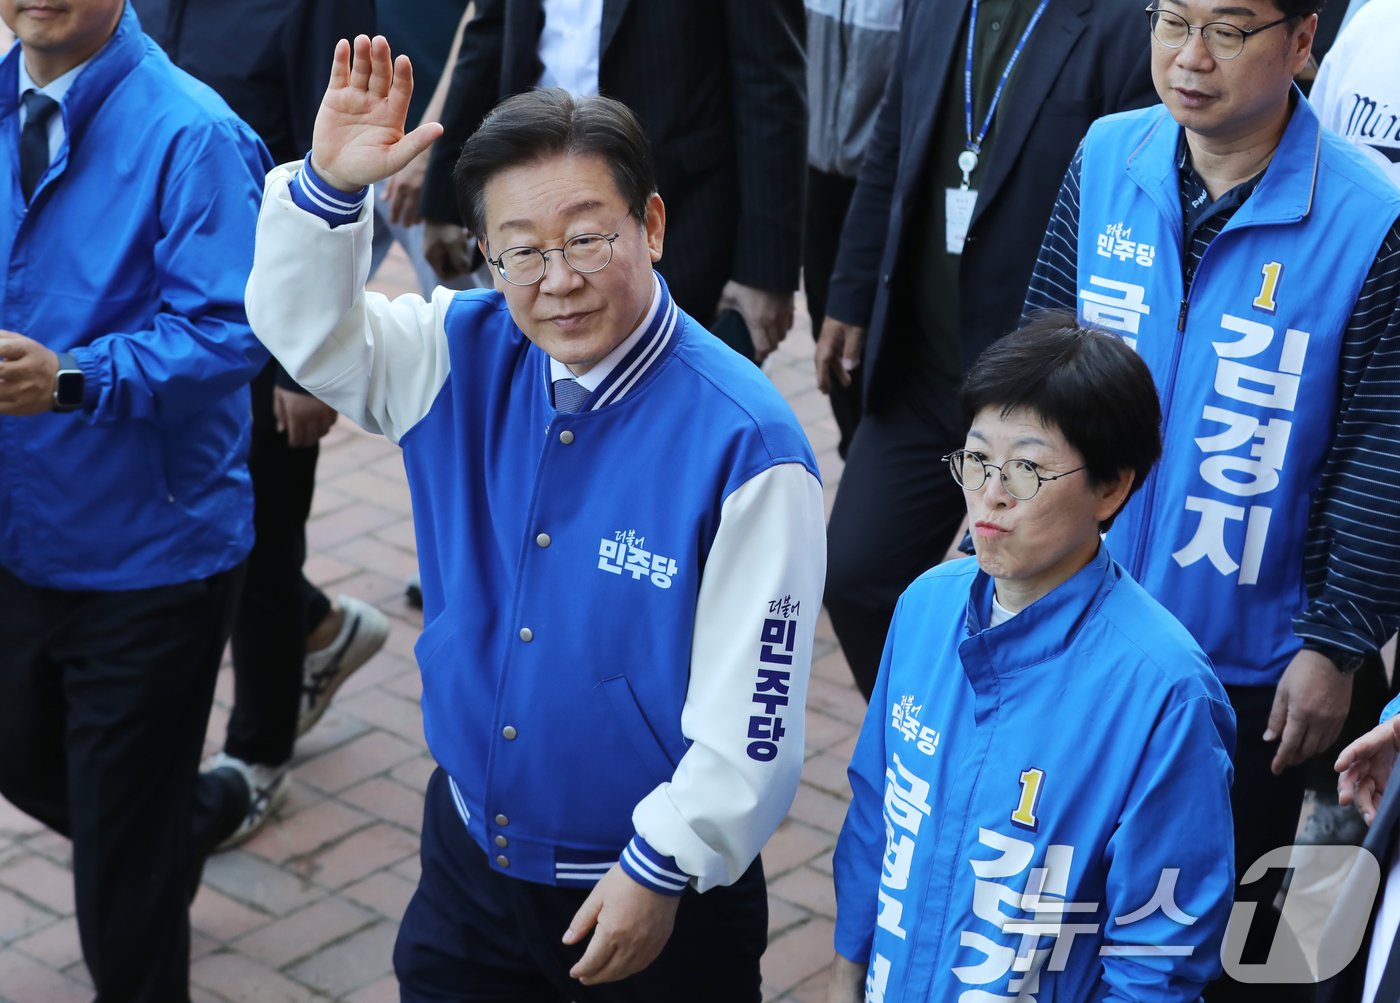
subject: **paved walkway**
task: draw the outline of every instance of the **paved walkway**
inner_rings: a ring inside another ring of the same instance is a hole
[[[392,618],[386,648],[347,682],[324,719],[298,744],[292,793],[281,811],[253,841],[211,860],[193,910],[192,980],[195,1003],[323,1001],[389,1003],[398,999],[391,968],[391,949],[397,923],[416,883],[422,792],[433,766],[424,746],[419,708],[420,684],[412,653],[422,617],[402,601],[403,582],[415,569],[415,542],[399,449],[341,420],[323,444],[307,574],[331,593],[346,593],[374,603]],[[830,856],[849,795],[844,772],[864,709],[824,615],[819,627],[807,724],[808,751],[803,783],[791,813],[763,853],[770,889],[770,947],[764,959],[765,1000],[815,1003],[825,998],[822,971],[830,959],[833,910]],[[78,948],[68,844],[0,800],[0,1000],[9,1003],[88,1003],[92,991]],[[840,470],[834,422],[812,379],[810,328],[803,313],[784,346],[765,368],[800,416],[819,455],[829,506]],[[221,675],[209,732],[211,749],[221,743],[233,688],[228,668]],[[406,260],[391,258],[375,285],[395,293],[413,282]]]

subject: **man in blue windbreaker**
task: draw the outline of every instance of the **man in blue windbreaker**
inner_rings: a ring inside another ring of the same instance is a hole
[[[618,101],[547,88],[516,95],[496,107],[466,144],[454,173],[458,197],[495,275],[495,288],[390,299],[363,290],[372,239],[369,185],[397,171],[441,131],[434,123],[403,132],[411,83],[408,60],[392,64],[387,40],[362,37],[340,44],[308,158],[269,174],[247,302],[254,330],[299,383],[361,424],[401,443],[411,491],[423,584],[425,629],[415,649],[422,673],[425,738],[440,767],[429,781],[424,812],[421,881],[402,921],[394,957],[404,1003],[445,1001],[622,1003],[639,1000],[759,1003],[767,901],[758,853],[790,807],[801,770],[806,683],[824,568],[823,500],[813,455],[797,419],[765,376],[679,310],[654,266],[663,253],[666,213],[639,121]]]
[[[1107,538],[1128,571],[1194,634],[1225,685],[1239,722],[1233,798],[1237,871],[1242,877],[1264,853],[1293,841],[1304,790],[1303,762],[1333,743],[1347,714],[1354,672],[1400,626],[1400,515],[1393,500],[1400,482],[1400,192],[1355,148],[1324,128],[1292,80],[1309,58],[1319,0],[1247,0],[1222,9],[1205,0],[1160,0],[1143,19],[1161,106],[1099,120],[1071,165],[1048,228],[1025,306],[1076,308],[1085,320],[1122,332],[1148,364],[1163,399],[1162,462]],[[1226,971],[1247,982],[1266,981],[1267,914],[1283,875],[1275,870],[1238,888],[1238,899],[1262,903],[1242,962],[1238,944],[1227,944]],[[1253,998],[1254,989],[1216,986],[1208,994],[1213,1003]]]
[[[250,263],[258,190],[268,159],[260,143],[213,92],[174,67],[148,38],[122,0],[0,1],[0,14],[20,40],[0,64],[0,144],[9,170],[0,192],[0,586],[0,795],[72,840],[78,928],[85,958],[101,1003],[165,1003],[188,999],[189,903],[204,853],[239,824],[249,793],[239,773],[225,770],[197,780],[197,765],[242,563],[251,544],[251,498],[245,464],[249,424],[248,381],[267,359],[248,327],[241,294]]]

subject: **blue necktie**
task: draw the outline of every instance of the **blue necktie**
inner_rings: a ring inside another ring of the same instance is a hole
[[[36,90],[29,90],[22,97],[26,118],[21,132],[20,145],[21,186],[25,201],[29,202],[40,179],[49,167],[49,143],[48,128],[49,120],[59,107],[58,102]]]
[[[578,381],[571,377],[564,377],[553,381],[554,402],[556,410],[562,412],[578,412],[589,397],[591,392],[582,387]]]

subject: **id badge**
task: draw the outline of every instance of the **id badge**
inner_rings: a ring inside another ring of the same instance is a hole
[[[962,253],[978,194],[977,190],[962,188],[947,188],[945,194],[946,244],[948,253],[958,255]]]

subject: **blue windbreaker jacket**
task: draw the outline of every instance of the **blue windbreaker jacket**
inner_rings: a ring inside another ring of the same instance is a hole
[[[902,597],[890,631],[877,684],[849,772],[853,798],[834,858],[838,911],[835,947],[847,959],[868,963],[867,1002],[987,1003],[1032,998],[1041,1003],[1194,1001],[1220,968],[1219,949],[1232,901],[1233,835],[1229,797],[1235,721],[1222,687],[1189,634],[1101,549],[1093,561],[1065,583],[1003,624],[988,628],[993,581],[970,559],[940,566],[920,577]]]
[[[249,427],[248,381],[268,360],[248,327],[243,304],[262,180],[271,163],[260,142],[211,90],[176,68],[143,32],[129,7],[110,41],[82,71],[60,105],[67,137],[27,207],[19,187],[18,44],[0,63],[0,154],[8,163],[8,181],[0,183],[4,288],[0,298],[0,327],[35,339],[56,352],[73,352],[86,377],[86,399],[81,413],[0,418],[0,565],[30,585],[72,590],[136,589],[204,578],[238,564],[252,546],[251,494],[245,462]]]

